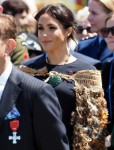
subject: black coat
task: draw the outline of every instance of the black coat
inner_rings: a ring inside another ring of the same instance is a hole
[[[0,106],[0,150],[26,150],[24,149],[31,150],[69,150],[69,147],[66,135],[66,130],[61,120],[62,115],[61,112],[61,108],[55,93],[53,89],[50,85],[46,84],[45,83],[26,74],[19,70],[14,67],[9,78],[7,82],[1,99]],[[17,130],[16,129],[17,135],[18,136],[20,136],[20,139],[16,140],[18,142],[15,144],[13,144],[12,136],[13,132],[10,127],[10,125],[11,121],[15,120],[15,119],[19,121],[19,126]],[[7,115],[15,106],[20,115],[14,119],[6,119]]]
[[[109,123],[110,121],[109,125],[108,130],[109,128],[109,132],[112,132],[112,127],[114,123],[114,60],[109,63],[103,63],[102,66],[102,81],[105,95],[106,101],[107,99],[107,103],[108,105],[107,106],[109,110]]]

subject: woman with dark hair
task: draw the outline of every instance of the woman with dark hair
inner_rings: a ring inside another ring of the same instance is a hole
[[[95,103],[91,101],[93,95],[97,95],[93,99],[100,101],[99,96],[101,96],[101,100],[102,102],[103,93],[102,89],[100,72],[96,70],[96,68],[91,65],[80,60],[71,55],[68,49],[68,44],[69,40],[74,38],[74,32],[76,27],[76,23],[72,12],[69,8],[62,4],[50,4],[41,9],[36,15],[35,18],[38,24],[38,38],[41,45],[46,53],[47,54],[30,60],[26,63],[25,61],[24,65],[29,66],[27,67],[21,66],[20,68],[24,71],[30,73],[36,77],[52,85],[57,95],[62,108],[63,116],[62,118],[67,130],[67,133],[71,148],[71,150],[74,149],[82,150],[83,147],[88,150],[88,148],[93,148],[96,140],[95,139],[100,136],[102,138],[102,142],[104,142],[104,137],[101,136],[104,128],[104,124],[103,126],[94,120],[94,122],[91,117],[95,115],[98,119],[102,120],[103,117],[99,118],[97,113],[91,113],[91,104],[97,108],[104,110],[104,107],[106,108],[106,105],[99,107]],[[100,134],[95,137],[95,134],[92,128],[95,128],[94,123],[96,123],[99,127],[96,134]],[[91,128],[91,134],[89,136],[84,127]],[[90,91],[94,94],[88,97],[87,95]],[[90,142],[92,139],[94,135],[94,142]],[[71,116],[73,111],[75,112],[72,117]],[[104,147],[104,143],[100,144]],[[71,118],[72,118],[72,125],[71,125]],[[91,127],[93,121],[93,127]],[[94,89],[94,90],[90,90],[90,89]],[[94,93],[95,89],[96,92]],[[107,115],[107,108],[106,113]]]

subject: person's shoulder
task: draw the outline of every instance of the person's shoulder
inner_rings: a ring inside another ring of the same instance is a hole
[[[85,43],[86,44],[90,44],[96,41],[99,37],[98,34],[97,36],[91,37],[87,39],[80,40],[78,43],[79,44]]]
[[[80,69],[83,70],[90,70],[88,69],[92,70],[96,70],[96,67],[95,66],[91,64],[86,62],[79,59],[77,60],[77,64],[78,64]]]
[[[100,64],[101,62],[98,60],[93,58],[80,53],[76,52],[71,52],[72,55],[80,60],[83,60],[85,62],[95,66],[96,64]]]
[[[75,51],[79,51],[78,52],[83,49],[85,50],[85,49],[89,50],[89,48],[94,47],[95,47],[95,46],[99,41],[99,36],[98,35],[84,40],[80,40],[78,43]]]
[[[39,79],[38,79],[31,75],[22,71],[18,68],[14,66],[13,67],[13,68],[10,79],[12,79],[15,83],[19,83],[20,81],[24,86],[25,84],[26,89],[28,86],[32,88],[36,87],[40,87],[45,86],[46,83]]]
[[[24,65],[29,67],[33,67],[37,65],[38,66],[39,65],[43,65],[45,62],[46,54],[44,53],[40,55],[32,58],[28,60],[21,63],[21,65]]]
[[[26,47],[27,46],[24,46],[22,45],[23,39],[17,36],[16,39],[16,47],[13,52],[11,56],[11,60],[13,64],[17,66],[22,62],[28,59],[29,57],[28,51]]]
[[[16,37],[16,41],[19,42],[21,42],[25,40],[17,35]]]
[[[26,46],[21,43],[26,40],[24,40],[24,39],[18,36],[16,38],[16,42],[17,46],[16,44],[16,50],[21,51],[28,51]]]

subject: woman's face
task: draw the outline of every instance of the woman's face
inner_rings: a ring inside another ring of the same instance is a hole
[[[101,28],[105,27],[105,20],[108,14],[104,11],[103,7],[99,4],[99,2],[92,0],[90,0],[89,3],[88,7],[89,6],[90,15],[89,13],[88,19],[91,24],[91,30],[92,32],[96,32],[99,33]]]
[[[46,13],[44,14],[39,18],[38,23],[38,37],[39,41],[42,46],[44,50],[45,51],[49,52],[50,51],[54,51],[58,50],[62,49],[61,50],[66,47],[67,41],[68,33],[59,22],[59,21],[55,19]]]
[[[106,39],[107,40],[107,44],[110,50],[114,50],[114,36],[110,33],[112,32],[110,32]],[[109,19],[106,24],[106,28],[110,28],[114,27],[114,17],[110,19]]]
[[[84,39],[95,36],[97,34],[93,32],[91,34],[91,25],[87,18],[88,17],[84,17],[86,18],[80,19],[80,21],[78,21],[78,23],[76,33],[76,39],[80,40],[83,39]],[[78,31],[78,27],[79,27],[83,30],[80,32]]]

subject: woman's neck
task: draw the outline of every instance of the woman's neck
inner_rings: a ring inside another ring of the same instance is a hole
[[[63,65],[67,59],[68,58],[70,57],[69,54],[68,50],[67,52],[62,53],[64,52],[56,53],[51,53],[53,52],[48,53],[47,59],[48,63],[56,65]]]

